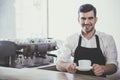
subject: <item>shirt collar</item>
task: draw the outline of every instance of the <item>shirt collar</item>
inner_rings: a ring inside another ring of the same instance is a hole
[[[81,30],[81,34],[80,34],[82,38],[86,40],[86,39],[83,35]],[[97,35],[98,33],[96,30],[92,38],[91,39],[96,36],[94,35]]]

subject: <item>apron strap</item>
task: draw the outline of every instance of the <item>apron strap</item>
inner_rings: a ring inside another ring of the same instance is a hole
[[[98,36],[96,35],[95,34],[96,40],[97,48],[100,49],[100,45]]]

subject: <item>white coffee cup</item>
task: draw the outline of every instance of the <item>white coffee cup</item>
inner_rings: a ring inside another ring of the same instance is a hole
[[[82,68],[87,68],[91,67],[91,60],[78,60],[78,66]]]

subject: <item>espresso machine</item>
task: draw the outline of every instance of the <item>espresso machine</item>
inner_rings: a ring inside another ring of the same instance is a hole
[[[57,46],[56,41],[50,38],[50,39],[48,38],[44,38],[46,39],[40,39],[34,40],[36,39],[32,39],[26,40],[28,41],[23,43],[19,42],[19,44],[17,41],[16,45],[17,43],[17,48],[16,53],[17,53],[15,61],[16,65],[15,67],[17,68],[32,67],[36,67],[46,65],[53,63],[54,63],[54,58],[58,57],[57,56],[53,54],[49,54],[50,51],[53,51],[57,49]]]

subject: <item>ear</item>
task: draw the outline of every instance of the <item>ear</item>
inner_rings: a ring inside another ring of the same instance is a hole
[[[78,23],[80,23],[80,17],[78,17]]]
[[[95,24],[97,22],[98,18],[97,16],[95,19]]]

